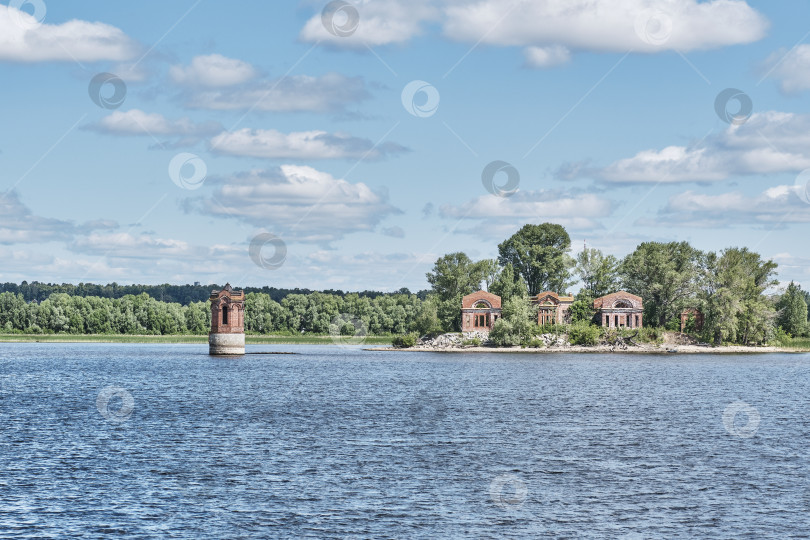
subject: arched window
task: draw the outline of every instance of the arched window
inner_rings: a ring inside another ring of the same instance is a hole
[[[222,311],[222,324],[225,325],[229,324],[228,319],[229,311],[227,306],[223,306]]]
[[[624,300],[619,300],[614,306],[614,308],[632,308],[633,306],[629,302]]]

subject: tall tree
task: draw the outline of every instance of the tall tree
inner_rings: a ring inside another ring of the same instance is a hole
[[[807,334],[808,330],[808,325],[807,321],[808,311],[807,304],[805,300],[804,291],[792,281],[784,293],[778,301],[776,306],[779,311],[777,322],[785,331],[793,336],[803,336]]]
[[[614,255],[604,255],[600,250],[593,248],[586,248],[576,256],[576,271],[583,283],[583,288],[593,298],[601,297],[616,291],[619,285],[619,261]]]
[[[644,302],[644,312],[645,322],[663,327],[667,321],[677,316],[684,307],[691,303],[696,293],[702,260],[702,252],[691,247],[687,242],[674,242],[668,243],[646,242],[639,245],[634,252],[627,256],[620,265],[620,275],[623,286],[627,291],[641,296]]]
[[[503,302],[513,297],[518,296],[524,299],[527,295],[527,287],[525,282],[521,276],[516,274],[515,270],[511,264],[504,266],[491,285],[488,291],[501,297]]]
[[[730,248],[723,251],[719,257],[713,253],[707,255],[706,278],[703,284],[703,296],[706,319],[704,330],[717,344],[723,341],[740,343],[763,342],[771,336],[774,328],[776,313],[764,294],[765,290],[776,285],[778,281],[774,279],[777,264],[770,260],[764,261],[759,254],[750,251],[746,248]]]
[[[571,284],[571,269],[575,263],[568,253],[571,246],[571,240],[564,227],[556,224],[544,223],[540,225],[526,224],[517,232],[498,246],[499,254],[499,263],[504,266],[510,263],[521,277],[527,282],[529,295],[535,295],[546,290],[564,293]]]
[[[483,280],[486,265],[473,262],[464,252],[455,252],[440,257],[434,264],[432,271],[426,274],[427,280],[431,285],[439,301],[437,309],[439,318],[445,330],[460,330],[461,317],[460,310],[462,297],[479,289]]]
[[[483,259],[477,263],[479,266],[487,291],[492,292],[491,288],[500,273],[500,268],[496,259]]]

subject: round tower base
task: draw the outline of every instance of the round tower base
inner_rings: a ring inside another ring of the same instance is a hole
[[[245,335],[242,333],[209,333],[209,355],[245,355]]]

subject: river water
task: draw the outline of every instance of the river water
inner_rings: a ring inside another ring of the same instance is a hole
[[[326,346],[253,346],[251,351],[292,351],[297,355],[248,355],[240,359],[211,358],[201,345],[1,344],[0,349],[0,537],[158,537],[162,538],[319,537],[453,538],[552,537],[806,537],[810,528],[810,423],[809,419],[810,355],[692,356],[390,353]]]

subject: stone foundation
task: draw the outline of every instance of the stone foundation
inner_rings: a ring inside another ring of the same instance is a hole
[[[209,355],[245,355],[245,335],[242,333],[209,333]]]

